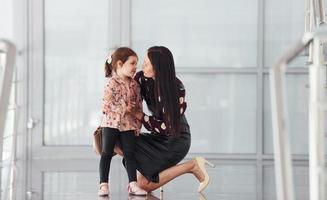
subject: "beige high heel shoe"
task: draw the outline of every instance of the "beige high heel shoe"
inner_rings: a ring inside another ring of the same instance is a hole
[[[205,167],[205,164],[209,165],[209,166],[214,168],[216,166],[205,159],[206,158],[200,157],[196,157],[195,160],[201,171],[204,175],[205,177],[203,181],[201,182],[200,183],[198,190],[199,194],[200,193],[206,188],[210,181],[210,178]]]

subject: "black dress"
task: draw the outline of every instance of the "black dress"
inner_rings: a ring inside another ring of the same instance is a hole
[[[191,141],[190,130],[189,126],[184,114],[186,108],[185,95],[185,89],[181,81],[177,79],[179,94],[181,117],[181,123],[180,128],[181,134],[177,137],[171,137],[169,132],[165,131],[166,127],[163,118],[163,108],[156,116],[154,113],[154,97],[155,99],[154,90],[154,79],[144,77],[143,72],[138,72],[135,77],[135,80],[140,84],[142,97],[145,101],[149,109],[152,113],[152,116],[145,115],[143,118],[143,126],[151,132],[145,133],[141,133],[139,137],[137,137],[136,142],[135,156],[137,163],[137,170],[151,182],[159,182],[159,173],[164,170],[179,163],[186,155],[189,150]]]

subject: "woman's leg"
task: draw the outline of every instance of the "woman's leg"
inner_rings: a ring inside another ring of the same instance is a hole
[[[112,160],[114,146],[118,137],[118,133],[119,134],[117,129],[115,129],[104,127],[102,133],[102,152],[100,161],[99,166],[100,179],[100,183],[108,183],[108,179],[110,168],[111,158]]]
[[[158,183],[150,182],[142,175],[140,174],[137,181],[139,186],[140,187],[145,190],[149,192],[155,190],[160,187],[164,185],[177,177],[186,173],[193,173],[200,182],[204,179],[204,175],[200,172],[198,165],[197,165],[195,160],[185,161],[184,163],[173,166],[159,173],[159,181]]]
[[[205,178],[203,173],[197,164],[195,160],[192,159],[181,164],[173,166],[159,173],[159,182],[157,183],[151,182],[147,179],[141,174],[139,174],[137,178],[137,182],[138,186],[145,190],[149,192],[155,190],[160,187],[164,185],[177,177],[186,173],[191,173],[200,181],[198,182],[202,182]],[[114,150],[118,155],[123,156],[123,154],[121,148],[116,145]]]

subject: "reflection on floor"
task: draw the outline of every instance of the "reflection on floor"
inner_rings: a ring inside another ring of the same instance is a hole
[[[161,200],[168,199],[167,197],[164,198],[164,193],[162,192],[160,192],[160,194],[151,193],[144,197],[140,196],[128,196],[124,199],[131,200]],[[197,197],[191,198],[189,197],[184,199],[194,199],[203,200],[207,200],[206,196],[204,194],[200,193],[198,195],[198,199]],[[111,196],[109,197],[98,197],[98,200],[111,200],[120,199],[120,197]],[[173,196],[169,199],[180,199],[176,196]]]
[[[159,190],[154,191],[151,195],[144,197],[129,196],[127,192],[127,176],[120,159],[114,159],[111,166],[110,177],[110,197],[103,198],[97,197],[97,192],[99,184],[98,161],[92,161],[92,166],[76,170],[61,168],[52,167],[51,169],[46,168],[42,169],[42,190],[40,199],[45,200],[95,200],[99,199],[108,200],[144,200],[142,199],[153,200],[161,199],[168,200],[248,200],[276,200],[274,174],[274,168],[272,163],[265,163],[260,170],[257,166],[255,162],[241,163],[222,163],[217,161],[213,161],[217,168],[208,168],[208,172],[211,178],[211,182],[201,195],[197,191],[199,184],[198,180],[191,174],[185,174],[164,185],[162,194]],[[294,178],[296,199],[301,200],[305,200],[309,199],[309,187],[308,166],[294,166]]]
[[[51,171],[47,170],[43,171],[43,193],[42,191],[43,200],[91,200],[98,199],[123,200],[132,199],[136,200],[143,199],[187,200],[193,200],[191,199],[202,200],[208,199],[215,200],[221,199],[228,200],[255,200],[257,196],[256,175],[256,166],[251,164],[247,165],[240,164],[236,165],[231,164],[219,165],[215,162],[217,168],[208,168],[208,172],[212,180],[202,195],[197,192],[199,184],[198,180],[191,174],[186,174],[175,179],[167,184],[163,188],[163,194],[158,189],[145,198],[143,197],[128,196],[127,191],[127,176],[125,170],[122,168],[120,160],[114,160],[111,166],[110,177],[110,198],[101,198],[97,196],[97,192],[99,183],[99,175],[96,167],[90,171]],[[274,192],[274,190],[266,190],[266,192]]]

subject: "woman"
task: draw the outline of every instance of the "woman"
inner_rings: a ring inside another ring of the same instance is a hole
[[[202,157],[199,157],[181,164],[177,165],[186,155],[189,150],[191,142],[190,129],[184,114],[187,105],[185,99],[185,89],[182,83],[176,76],[173,56],[168,48],[161,46],[156,46],[149,48],[142,67],[142,71],[137,73],[134,78],[140,85],[142,98],[146,102],[148,109],[152,114],[150,117],[142,112],[136,111],[132,112],[137,119],[141,121],[144,126],[151,133],[143,133],[136,139],[135,154],[137,169],[141,174],[137,179],[138,186],[149,192],[154,190],[165,184],[171,180],[185,173],[192,173],[201,182],[197,192],[202,192],[209,183],[209,177],[205,168],[205,163],[214,166]]]

